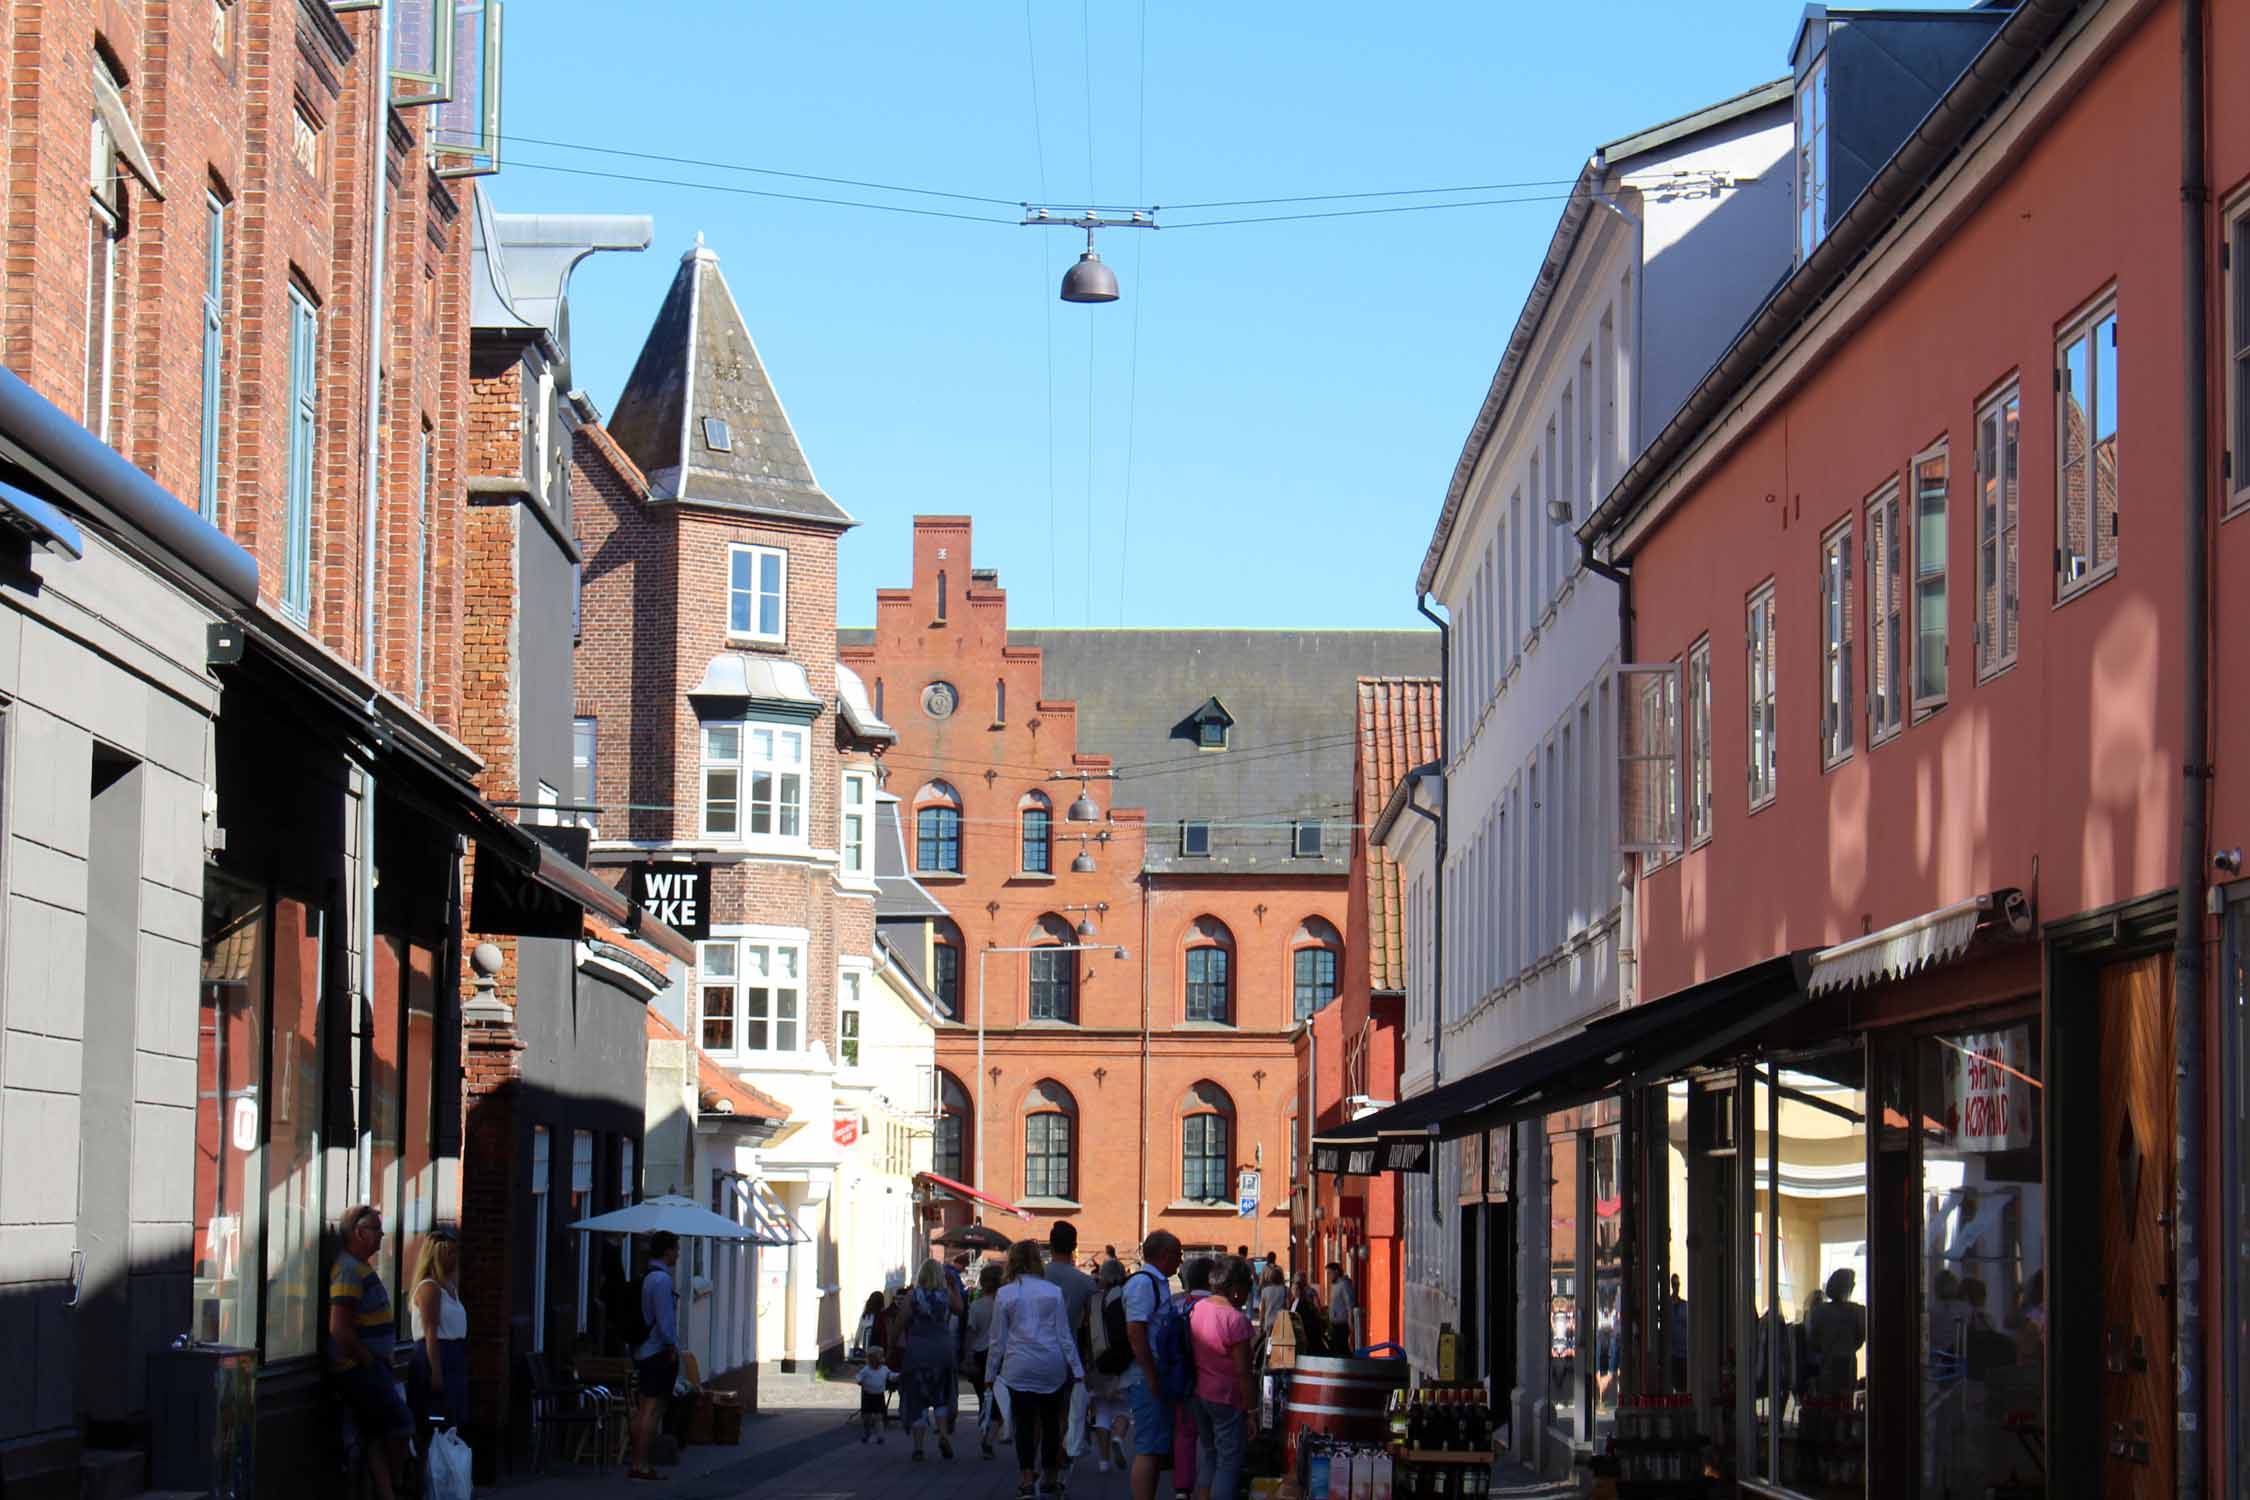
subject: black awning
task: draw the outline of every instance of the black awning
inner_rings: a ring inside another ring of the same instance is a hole
[[[1635,1087],[1728,1052],[1805,1004],[1811,949],[1761,962],[1664,997],[1603,1016],[1545,1046],[1510,1059],[1366,1117],[1316,1133],[1314,1146],[1368,1144],[1387,1137],[1420,1136],[1451,1140]]]

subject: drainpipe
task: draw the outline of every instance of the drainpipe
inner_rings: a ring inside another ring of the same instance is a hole
[[[1447,831],[1443,818],[1419,807],[1410,796],[1406,805],[1430,820],[1435,830],[1435,873],[1432,892],[1433,913],[1432,1012],[1431,1034],[1432,1089],[1440,1082],[1440,1042],[1444,1026],[1443,1014],[1445,933],[1444,867],[1447,848]],[[1426,591],[1416,596],[1416,610],[1436,626],[1440,635],[1440,677],[1442,698],[1439,731],[1440,746],[1439,763],[1445,774],[1450,774],[1451,728],[1450,655],[1450,624],[1430,608]]]
[[[1140,1085],[1139,1093],[1140,1143],[1138,1159],[1137,1195],[1139,1206],[1139,1234],[1144,1243],[1150,1230],[1147,1187],[1147,1166],[1148,1160],[1151,1035],[1151,971],[1150,946],[1152,931],[1151,895],[1152,875],[1146,867],[1145,836],[1144,831],[1144,868],[1137,880],[1141,890],[1142,920],[1141,948]]]
[[[2177,1372],[2177,1493],[2186,1500],[2205,1495],[2206,1384],[2201,1286],[2204,1083],[2205,918],[2202,905],[2208,819],[2209,757],[2209,454],[2207,225],[2208,191],[2205,178],[2204,11],[2202,0],[2180,0],[2184,424],[2185,534],[2182,581],[2184,677],[2182,814],[2175,942],[2174,1040],[2177,1066],[2175,1219],[2172,1244]]]

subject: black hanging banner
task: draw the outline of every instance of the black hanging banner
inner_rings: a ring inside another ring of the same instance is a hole
[[[704,941],[710,937],[713,866],[705,864],[662,863],[636,863],[628,867],[627,897],[647,916],[664,923],[691,941]]]
[[[1382,1142],[1382,1170],[1388,1172],[1426,1174],[1430,1171],[1431,1155],[1431,1141],[1425,1137],[1413,1139],[1388,1139]]]
[[[1342,1171],[1343,1175],[1368,1176],[1376,1172],[1377,1147],[1372,1143],[1361,1145],[1353,1145],[1346,1148]]]
[[[1343,1158],[1343,1147],[1332,1143],[1315,1143],[1313,1150],[1313,1172],[1318,1173],[1335,1174],[1342,1172]]]
[[[481,848],[472,884],[470,928],[477,933],[514,936],[576,939],[583,931],[584,911],[576,900],[546,884],[489,848]]]

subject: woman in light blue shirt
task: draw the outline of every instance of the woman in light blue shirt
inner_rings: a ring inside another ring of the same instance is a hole
[[[1083,1380],[1084,1374],[1061,1288],[1046,1280],[1039,1245],[1029,1240],[1016,1242],[1007,1255],[1007,1281],[995,1298],[989,1358],[993,1380],[1007,1387],[1009,1414],[1021,1473],[1018,1500],[1034,1500],[1042,1471],[1050,1494],[1060,1494],[1062,1432],[1073,1380]]]

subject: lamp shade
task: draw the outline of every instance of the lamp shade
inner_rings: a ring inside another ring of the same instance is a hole
[[[1120,294],[1116,274],[1102,262],[1097,252],[1089,247],[1066,273],[1060,288],[1061,301],[1079,303],[1104,303],[1118,301]]]
[[[1091,823],[1100,821],[1100,810],[1082,788],[1081,795],[1068,806],[1065,819],[1070,823]]]
[[[1073,860],[1070,867],[1072,873],[1080,874],[1093,873],[1096,868],[1095,862],[1089,853],[1082,847]]]
[[[1081,919],[1075,930],[1077,936],[1083,939],[1091,939],[1097,936],[1097,930],[1090,916]]]

